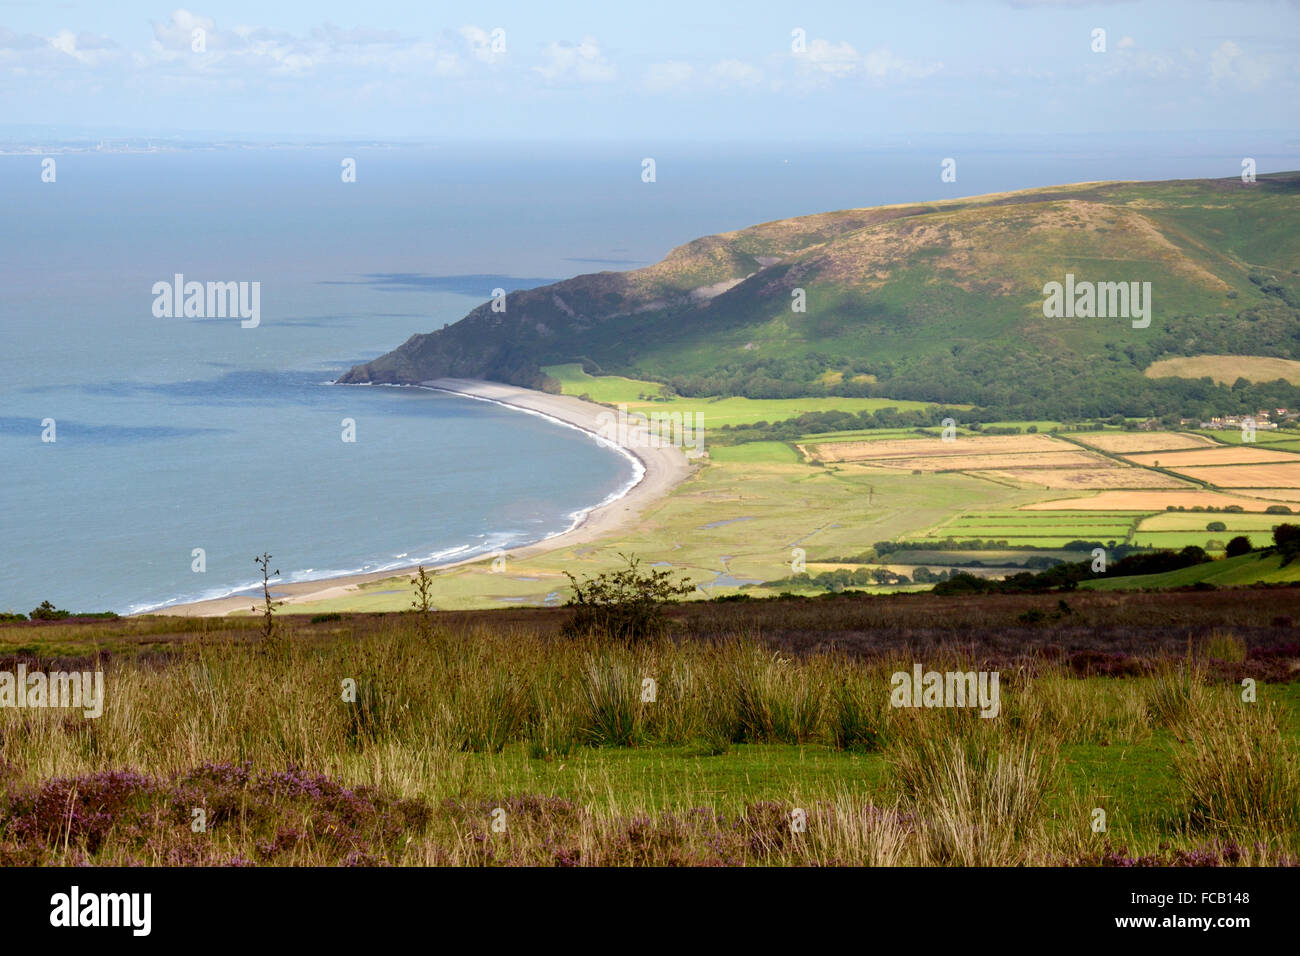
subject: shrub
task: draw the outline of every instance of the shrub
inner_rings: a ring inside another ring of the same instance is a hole
[[[1294,559],[1300,552],[1300,525],[1285,523],[1274,526],[1273,533],[1274,546],[1283,557],[1284,565]]]
[[[1227,527],[1225,523],[1220,521],[1211,521],[1206,526],[1206,530],[1210,532],[1223,532],[1227,530]]]
[[[48,600],[44,601],[30,613],[30,620],[54,620],[66,618],[70,616],[70,612],[66,610],[55,608]]]
[[[1242,535],[1238,535],[1229,540],[1226,546],[1225,552],[1227,557],[1234,557],[1250,553],[1253,549],[1249,537]]]
[[[569,636],[592,634],[628,643],[636,643],[662,636],[668,624],[662,606],[671,599],[692,593],[693,587],[687,578],[675,583],[669,570],[658,569],[642,572],[638,557],[619,554],[628,565],[620,570],[602,573],[581,583],[569,571],[564,571],[573,586],[574,595],[566,604],[575,609],[572,618],[563,626],[564,633]]]

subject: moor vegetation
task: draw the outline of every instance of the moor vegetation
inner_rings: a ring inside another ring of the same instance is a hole
[[[576,627],[583,606],[498,612],[277,616],[270,640],[258,620],[159,618],[14,623],[0,629],[5,666],[104,669],[104,716],[94,721],[69,711],[0,709],[0,863],[282,864],[793,865],[1237,864],[1294,863],[1300,855],[1300,768],[1294,590],[1259,590],[1247,605],[1220,592],[1140,595],[978,595],[957,599],[933,594],[660,604],[651,627],[611,635],[599,619]],[[1000,676],[1000,709],[992,719],[966,708],[892,708],[892,675],[918,664],[933,670],[996,670]],[[1106,831],[1093,831],[1094,810],[1106,812]],[[633,568],[632,591],[649,577]]]

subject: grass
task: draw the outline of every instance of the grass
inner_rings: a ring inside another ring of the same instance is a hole
[[[504,597],[539,605],[569,593],[563,569],[591,575],[619,565],[619,553],[636,553],[649,563],[662,562],[701,585],[723,574],[739,581],[769,581],[790,576],[794,547],[803,548],[809,561],[860,554],[876,541],[911,537],[963,507],[997,508],[1033,499],[1034,494],[962,475],[930,475],[922,482],[907,474],[817,467],[797,462],[767,460],[761,455],[733,460],[714,460],[667,498],[651,506],[636,525],[589,545],[560,549],[523,560],[509,560],[506,574],[492,574],[488,561],[438,573],[433,601],[441,610],[502,605]],[[289,612],[310,614],[347,610],[402,610],[411,604],[410,584],[405,576],[375,582],[356,594],[320,602],[288,606]],[[723,587],[719,593],[734,592],[739,587]]]
[[[705,429],[788,420],[809,412],[834,411],[875,411],[890,407],[902,410],[924,410],[934,403],[876,398],[819,397],[783,399],[753,399],[733,397],[695,398],[677,397],[655,400],[640,396],[656,396],[660,394],[658,384],[615,376],[590,376],[577,364],[548,366],[543,370],[561,383],[563,394],[574,395],[587,394],[592,400],[609,404],[625,404],[629,410],[692,413],[702,415]]]
[[[310,627],[282,622],[279,640],[255,640],[255,621],[230,631],[202,631],[166,653],[122,651],[151,637],[140,620],[109,625],[104,717],[91,722],[54,710],[0,710],[0,858],[10,863],[557,864],[828,863],[998,865],[1088,860],[1109,844],[1089,830],[1091,807],[1107,808],[1110,839],[1130,852],[1174,859],[1222,838],[1251,849],[1249,862],[1284,860],[1300,851],[1296,814],[1297,684],[1260,684],[1258,711],[1239,710],[1234,684],[1216,684],[1203,668],[1157,670],[1149,677],[1080,679],[1048,661],[1014,671],[1004,666],[1000,715],[990,721],[963,710],[901,710],[888,707],[892,671],[910,671],[913,656],[852,657],[831,649],[789,656],[746,635],[717,642],[690,638],[632,649],[584,638],[566,641],[483,614],[469,625],[441,615],[428,639],[420,639],[415,614]],[[978,666],[953,651],[932,650],[924,664],[941,668]],[[0,640],[24,629],[35,644],[78,627],[2,628]],[[197,835],[189,825],[193,807],[206,809],[208,829]],[[807,830],[796,836],[789,823],[796,808],[806,815]],[[657,697],[648,703],[640,693],[649,674],[657,679]],[[354,701],[339,695],[345,677],[357,682]],[[504,831],[491,829],[498,810],[509,820]],[[1223,754],[1222,769],[1203,758]],[[1240,773],[1245,759],[1261,773]]]
[[[799,462],[802,458],[789,443],[774,441],[757,441],[731,446],[715,446],[709,450],[710,459],[719,462],[760,462],[791,463]]]
[[[1205,548],[1211,542],[1225,543],[1233,537],[1242,536],[1247,537],[1255,548],[1264,547],[1272,543],[1272,535],[1266,531],[1241,531],[1236,529],[1223,532],[1177,532],[1173,531],[1149,532],[1137,532],[1132,539],[1132,543],[1138,546],[1177,550],[1187,546],[1193,545]],[[1210,550],[1221,550],[1221,548],[1206,548]]]
[[[1153,575],[1108,578],[1084,582],[1080,587],[1103,591],[1151,588],[1185,587],[1203,582],[1222,587],[1243,586],[1256,583],[1287,583],[1300,581],[1300,562],[1292,562],[1284,567],[1280,556],[1272,555],[1249,554]]]
[[[1288,359],[1260,356],[1226,355],[1202,355],[1168,358],[1153,363],[1143,372],[1148,378],[1177,377],[1196,379],[1207,377],[1218,383],[1231,386],[1240,378],[1259,383],[1283,379],[1292,384],[1300,384],[1300,362]]]

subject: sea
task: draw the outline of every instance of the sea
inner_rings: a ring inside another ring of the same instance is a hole
[[[929,200],[1078,181],[1234,176],[1250,155],[1261,173],[1300,166],[1293,137],[1277,136],[1136,134],[1131,138],[1003,141],[981,138],[863,136],[861,143],[576,143],[196,145],[184,148],[12,149],[0,161],[0,609],[27,613],[44,600],[75,612],[144,612],[175,603],[250,592],[259,575],[253,557],[268,552],[283,581],[299,581],[491,554],[562,533],[593,507],[625,492],[635,477],[633,462],[573,428],[508,408],[417,388],[332,385],[346,369],[459,319],[501,287],[510,292],[583,273],[640,268],[692,238],[790,216],[869,205]],[[237,317],[158,316],[154,286],[179,274],[187,281],[260,283],[260,322],[249,328]],[[947,158],[955,159],[955,182],[941,179]]]

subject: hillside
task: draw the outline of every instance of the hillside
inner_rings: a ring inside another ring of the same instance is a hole
[[[447,329],[413,336],[400,348],[344,374],[341,383],[412,383],[442,376],[475,377],[555,390],[541,367],[579,361],[592,370],[663,382],[688,395],[732,394],[760,398],[811,395],[876,396],[932,402],[971,403],[1006,418],[1221,413],[1264,402],[1300,404],[1297,387],[1282,382],[1241,393],[1195,380],[1144,377],[1144,369],[1162,358],[1208,354],[1254,355],[1300,360],[1300,173],[1284,173],[1247,185],[1238,179],[1070,185],[941,202],[847,210],[778,221],[687,242],[655,265],[628,272],[601,272],[509,295],[504,313],[483,304]],[[1127,318],[1045,318],[1043,286],[1069,273],[1082,282],[1151,282],[1151,325],[1136,329]],[[806,312],[791,309],[795,289],[806,293]]]
[[[1160,589],[1208,583],[1220,587],[1244,587],[1259,583],[1280,584],[1300,581],[1300,561],[1283,566],[1281,556],[1271,553],[1253,553],[1191,566],[1158,574],[1097,579],[1083,582],[1079,586],[1086,589],[1107,591],[1116,590]]]

